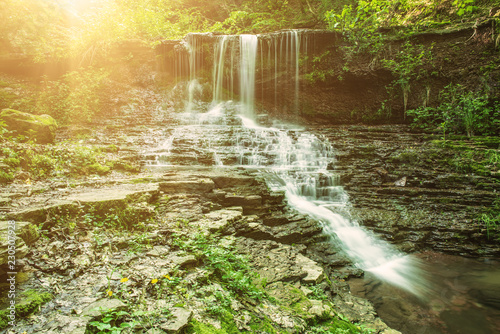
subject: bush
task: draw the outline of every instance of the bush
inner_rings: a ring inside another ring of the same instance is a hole
[[[61,80],[54,81],[44,80],[44,87],[39,96],[36,108],[38,114],[48,114],[52,116],[63,123],[78,123],[91,121],[94,115],[102,111],[102,103],[104,96],[104,87],[107,83],[109,73],[102,69],[87,68],[65,74]]]
[[[440,93],[440,104],[436,107],[421,107],[414,110],[409,110],[408,115],[412,117],[412,127],[427,130],[434,130],[438,128],[446,135],[447,133],[460,134],[465,134],[469,137],[476,135],[494,135],[499,133],[500,125],[500,104],[491,100],[488,95],[482,92],[474,92],[466,91],[465,87],[459,84],[456,85],[450,84]]]

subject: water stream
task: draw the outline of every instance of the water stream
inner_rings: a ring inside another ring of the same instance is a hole
[[[271,189],[284,192],[288,204],[296,210],[313,218],[323,227],[323,231],[336,246],[340,246],[355,266],[367,272],[369,276],[404,291],[418,302],[428,299],[433,292],[421,260],[415,256],[402,253],[389,243],[379,238],[351,217],[349,199],[334,171],[335,153],[328,141],[296,126],[277,123],[261,125],[256,114],[254,103],[257,71],[264,72],[257,65],[257,61],[264,51],[258,37],[253,35],[220,36],[214,46],[214,57],[212,73],[213,100],[198,110],[192,106],[201,105],[192,101],[191,85],[196,87],[199,79],[194,75],[190,76],[189,90],[184,110],[176,110],[175,114],[181,124],[161,146],[148,154],[155,158],[150,160],[150,167],[177,164],[176,152],[191,152],[192,156],[188,164],[206,163],[222,168],[226,166],[237,166],[257,170],[263,175]],[[299,32],[293,31],[268,42],[266,59],[275,61],[275,79],[282,69],[293,69],[294,86],[297,100],[299,89],[299,57],[301,41]],[[196,44],[191,37],[187,42],[193,44],[189,46],[190,55],[197,57]],[[194,64],[189,73],[197,72],[197,61],[191,59],[189,63]],[[287,65],[281,67],[278,60],[283,58]]]

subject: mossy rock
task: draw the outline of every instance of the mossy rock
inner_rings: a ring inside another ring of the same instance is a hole
[[[30,139],[34,139],[41,144],[53,143],[55,138],[55,133],[57,129],[57,123],[50,115],[35,115],[11,109],[3,109],[0,114],[0,119],[4,121],[8,130],[19,136],[20,135]]]
[[[41,305],[53,299],[53,295],[47,292],[39,292],[35,290],[28,290],[22,294],[20,300],[16,300],[16,303],[14,309],[16,310],[11,310],[7,308],[0,311],[0,331],[9,326],[9,322],[13,320],[9,316],[15,312],[15,320],[21,317],[25,317],[37,311]]]

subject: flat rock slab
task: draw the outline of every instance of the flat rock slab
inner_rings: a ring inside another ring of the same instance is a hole
[[[81,206],[106,206],[124,206],[128,203],[133,202],[150,202],[152,198],[156,197],[159,193],[159,183],[153,183],[147,184],[133,185],[125,184],[119,187],[108,189],[97,189],[93,191],[73,194],[63,199],[54,202],[48,205],[32,205],[28,208],[13,212],[8,215],[9,219],[20,220],[38,223],[45,221],[48,215],[55,214],[64,214],[77,212]]]
[[[136,189],[123,189],[119,188],[113,189],[105,189],[72,195],[66,198],[67,201],[90,205],[98,203],[111,203],[115,202],[132,201],[137,200],[144,196],[144,199],[148,201],[151,197],[151,196],[159,192],[159,184],[146,184]]]
[[[213,211],[206,214],[204,219],[200,220],[201,228],[207,228],[211,232],[215,232],[224,229],[227,225],[232,223],[242,218],[243,214],[243,207],[233,207],[225,209]]]
[[[110,299],[106,298],[93,303],[84,308],[81,314],[82,317],[95,317],[100,315],[109,311],[118,311],[126,308],[126,304],[117,299]]]
[[[246,176],[240,175],[242,176],[220,176],[212,177],[213,182],[214,182],[218,189],[219,188],[228,188],[246,186],[251,186],[255,184],[256,182],[254,177]]]
[[[166,181],[160,183],[160,190],[166,193],[201,193],[203,194],[212,192],[215,187],[214,183],[211,179],[207,178],[201,178],[196,180],[186,180]]]
[[[192,317],[193,313],[192,311],[183,308],[177,307],[171,308],[172,315],[172,319],[161,325],[160,328],[167,333],[178,333],[182,329],[187,326]]]

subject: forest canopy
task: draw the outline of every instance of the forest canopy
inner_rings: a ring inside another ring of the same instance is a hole
[[[489,8],[499,1],[457,0],[434,1],[428,0],[374,0],[370,1],[354,0],[259,0],[255,1],[243,0],[100,0],[0,0],[0,18],[3,22],[0,28],[0,44],[5,53],[15,52],[31,56],[38,62],[76,57],[91,58],[97,54],[105,54],[112,46],[125,40],[138,39],[154,46],[167,39],[179,39],[189,32],[205,32],[214,31],[233,34],[242,33],[259,33],[294,28],[327,28],[339,31],[347,35],[352,31],[381,29],[395,26],[417,28],[433,26],[463,20],[466,16],[479,15],[482,4]]]

